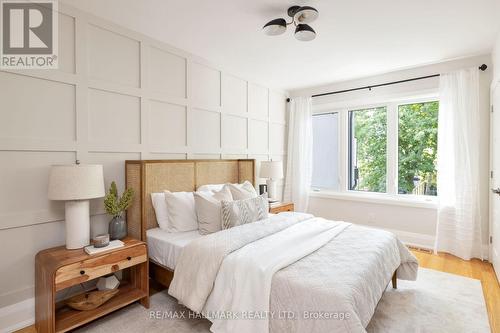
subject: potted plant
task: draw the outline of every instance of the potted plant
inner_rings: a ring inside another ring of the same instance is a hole
[[[109,229],[110,239],[121,239],[127,236],[127,228],[126,223],[123,217],[123,212],[131,205],[133,198],[134,192],[132,188],[129,188],[125,190],[121,197],[119,197],[117,188],[114,180],[111,185],[107,194],[104,199],[104,204],[106,212],[113,217],[109,224]]]

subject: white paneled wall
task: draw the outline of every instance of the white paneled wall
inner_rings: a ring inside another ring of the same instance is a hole
[[[77,159],[84,163],[103,164],[106,185],[115,180],[121,190],[124,186],[124,161],[128,159],[253,158],[260,160],[283,159],[285,155],[285,93],[271,90],[227,73],[195,56],[64,5],[60,4],[59,32],[60,70],[0,71],[0,250],[7,262],[3,261],[0,270],[0,308],[33,296],[34,274],[34,256],[39,249],[64,244],[63,203],[48,201],[46,193],[50,165],[72,163]],[[91,204],[92,234],[106,232],[109,218],[104,212],[102,200],[93,200]]]

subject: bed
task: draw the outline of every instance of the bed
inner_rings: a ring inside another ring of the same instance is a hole
[[[392,233],[358,226],[340,221],[329,221],[303,213],[282,213],[260,221],[202,236],[193,232],[169,234],[159,230],[149,196],[154,191],[194,191],[199,185],[250,182],[255,185],[255,160],[169,160],[164,161],[126,161],[126,184],[138,193],[127,213],[129,235],[148,242],[151,277],[169,288],[169,293],[194,312],[201,314],[212,322],[211,331],[218,332],[364,332],[384,291],[391,280],[396,288],[396,278],[415,280],[419,262]]]

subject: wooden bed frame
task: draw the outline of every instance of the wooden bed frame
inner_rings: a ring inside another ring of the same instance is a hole
[[[126,187],[134,189],[135,194],[132,205],[127,211],[127,221],[128,235],[137,239],[147,242],[146,235],[146,230],[158,227],[151,199],[150,193],[168,191],[195,191],[199,186],[209,184],[240,183],[248,181],[255,185],[255,159],[224,159],[222,160],[131,160],[125,161],[125,179]],[[150,278],[168,287],[173,277],[173,271],[166,267],[150,259]]]
[[[155,192],[172,191],[195,191],[199,186],[207,184],[241,183],[248,180],[255,186],[255,159],[224,159],[222,160],[129,160],[125,162],[126,188],[133,188],[135,193],[132,205],[127,211],[127,221],[128,235],[137,239],[147,242],[146,235],[146,230],[158,227],[150,195]],[[152,279],[168,288],[173,277],[172,270],[150,259],[149,272]],[[392,287],[397,289],[397,277],[395,271],[392,277]]]

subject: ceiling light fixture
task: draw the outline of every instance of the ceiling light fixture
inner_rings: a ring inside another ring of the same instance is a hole
[[[294,16],[295,21],[306,24],[310,23],[317,19],[318,15],[319,15],[318,11],[314,8],[309,6],[303,6],[298,9]]]
[[[296,26],[295,33],[295,38],[301,41],[310,41],[314,39],[316,35],[316,34],[312,27],[311,27],[307,24],[299,24]]]
[[[271,21],[266,24],[263,28],[265,34],[272,36],[283,34],[286,30],[287,25],[286,20],[282,18],[278,18]]]
[[[310,23],[316,20],[320,13],[314,8],[309,6],[293,6],[287,9],[287,13],[291,20],[289,23],[283,18],[274,19],[264,25],[263,30],[266,35],[273,36],[284,34],[288,25],[294,24],[295,28],[295,36],[297,40],[304,41],[311,41],[316,37],[316,33],[312,27],[308,25]]]

